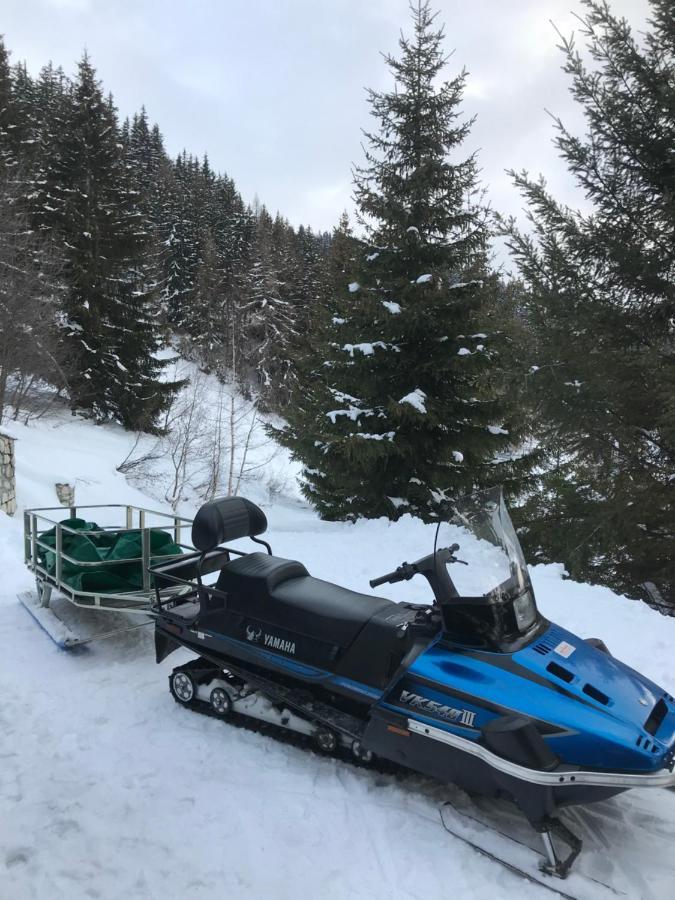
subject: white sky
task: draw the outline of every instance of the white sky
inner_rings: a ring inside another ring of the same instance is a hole
[[[370,125],[364,87],[388,88],[392,82],[379,51],[396,51],[399,28],[408,29],[408,0],[82,0],[2,0],[1,28],[13,61],[25,60],[33,73],[50,59],[70,73],[86,46],[106,89],[112,92],[122,116],[130,115],[144,103],[151,121],[158,121],[169,152],[208,153],[213,167],[233,177],[246,202],[257,194],[273,213],[278,209],[294,223],[330,230],[344,208],[351,209],[351,164],[361,162],[361,128]],[[511,167],[545,175],[557,197],[576,205],[580,200],[551,142],[553,130],[546,108],[578,130],[583,123],[570,96],[551,19],[565,35],[575,30],[572,11],[582,9],[577,0],[438,0],[439,20],[445,22],[447,50],[455,50],[447,69],[449,77],[464,65],[470,72],[464,107],[467,114],[479,116],[465,149],[478,149],[483,178],[493,207],[506,214],[518,214],[522,203],[503,170]],[[612,6],[641,31],[648,13],[647,0],[613,0]]]

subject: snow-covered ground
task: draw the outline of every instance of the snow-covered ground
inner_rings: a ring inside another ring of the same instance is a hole
[[[55,505],[54,482],[75,483],[78,504],[119,502],[168,509],[162,499],[166,485],[156,473],[144,492],[115,470],[133,444],[133,437],[116,427],[98,427],[62,413],[27,426],[16,425],[19,511],[13,520],[0,513],[0,900],[62,900],[136,898],[155,900],[219,900],[241,898],[388,898],[535,898],[551,895],[474,852],[442,830],[438,810],[449,789],[417,777],[400,781],[340,763],[186,711],[175,704],[167,691],[167,673],[188,655],[181,650],[158,667],[154,662],[152,635],[147,629],[100,643],[78,654],[59,652],[18,603],[16,593],[32,586],[23,565],[22,508]],[[407,517],[395,524],[365,520],[354,525],[322,523],[300,499],[295,482],[296,468],[280,450],[259,469],[252,469],[242,491],[265,508],[270,522],[269,536],[276,554],[301,559],[313,575],[367,592],[368,580],[428,551],[432,538],[429,528]],[[585,636],[602,636],[614,653],[675,693],[675,622],[605,588],[564,581],[560,566],[537,566],[531,572],[543,614]],[[614,843],[602,850],[629,898],[674,897],[675,794],[634,791],[607,804]],[[395,599],[425,599],[424,585],[413,582],[380,590]],[[188,498],[178,511],[190,516],[196,507]],[[260,442],[260,460],[270,450]],[[650,866],[650,852],[661,867]],[[644,838],[636,851],[636,834]]]

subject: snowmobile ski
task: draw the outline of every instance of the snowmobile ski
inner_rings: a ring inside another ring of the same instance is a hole
[[[628,897],[629,895],[597,879],[577,871],[571,873],[564,886],[543,868],[542,855],[528,844],[519,840],[488,823],[459,809],[452,802],[445,802],[439,809],[441,822],[445,831],[474,849],[478,853],[499,864],[530,883],[536,884],[568,900],[598,900],[602,898]]]

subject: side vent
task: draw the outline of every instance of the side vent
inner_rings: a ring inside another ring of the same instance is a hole
[[[668,712],[667,704],[662,697],[656,704],[649,716],[644,724],[644,729],[654,737]]]
[[[550,662],[546,667],[549,672],[558,678],[568,683],[572,682],[574,679],[574,675],[568,670],[554,662]]]
[[[562,634],[558,629],[551,627],[545,636],[538,643],[533,646],[534,651],[541,655],[546,655],[552,651],[560,642],[562,638]]]
[[[590,684],[586,684],[583,688],[583,692],[590,697],[600,703],[604,705],[609,705],[609,697],[599,690]]]

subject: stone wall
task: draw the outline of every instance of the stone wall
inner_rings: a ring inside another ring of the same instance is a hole
[[[0,512],[4,512],[11,516],[16,512],[16,491],[14,439],[0,432]]]

